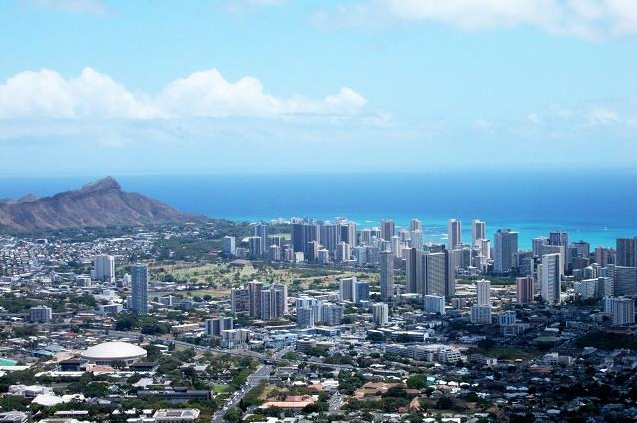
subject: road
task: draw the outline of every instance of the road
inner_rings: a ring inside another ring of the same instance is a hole
[[[239,403],[249,391],[261,383],[264,379],[267,380],[274,366],[267,364],[263,364],[258,367],[247,379],[246,383],[242,386],[240,390],[234,393],[226,402],[213,416],[210,423],[222,423],[224,414],[234,407],[236,407]],[[293,347],[289,346],[275,353],[268,359],[274,362],[278,362]]]
[[[328,403],[329,405],[329,413],[336,413],[342,406],[344,401],[344,397],[338,392],[336,392],[330,399]]]

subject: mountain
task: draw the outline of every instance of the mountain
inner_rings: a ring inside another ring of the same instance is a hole
[[[87,227],[101,227],[117,225],[139,225],[156,223],[181,222],[196,219],[156,200],[150,199],[140,194],[125,192],[114,178],[110,176],[85,185],[79,190],[62,192],[50,197],[39,198],[29,195],[17,200],[0,200],[0,227],[6,227],[19,231],[34,231],[46,229],[57,229]]]

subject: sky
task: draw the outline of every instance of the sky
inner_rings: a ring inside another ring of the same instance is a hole
[[[263,0],[121,1],[93,0],[7,0],[0,2],[0,175],[54,175],[205,173],[358,172],[435,172],[634,168],[637,159],[637,0],[362,0],[340,1]]]

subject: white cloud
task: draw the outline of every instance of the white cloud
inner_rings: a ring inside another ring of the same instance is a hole
[[[60,11],[87,15],[102,16],[108,14],[108,9],[105,4],[98,0],[22,0],[22,4],[27,7],[36,8],[52,9]]]
[[[368,1],[340,7],[332,11],[321,10],[316,17],[320,23],[332,26],[353,25],[368,23],[376,24],[381,21],[425,21],[439,23],[463,30],[505,29],[523,26],[532,26],[551,33],[576,36],[588,39],[597,39],[626,34],[637,34],[637,1],[631,0],[368,0]]]
[[[618,113],[613,110],[607,108],[599,107],[594,107],[589,113],[589,124],[593,126],[600,125],[608,125],[621,123],[622,119],[619,117]]]
[[[0,119],[39,117],[58,118],[114,118],[145,119],[179,117],[205,117],[250,116],[271,117],[304,114],[331,115],[346,115],[355,113],[365,105],[365,99],[351,88],[343,87],[339,93],[317,100],[297,95],[287,99],[277,97],[265,92],[263,85],[257,78],[246,76],[235,82],[227,81],[217,69],[196,72],[184,78],[173,81],[157,94],[134,93],[108,76],[86,67],[79,77],[66,79],[55,71],[44,69],[36,72],[28,71],[17,74],[0,86]]]

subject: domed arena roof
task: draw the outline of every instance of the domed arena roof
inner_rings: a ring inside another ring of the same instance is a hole
[[[140,358],[146,357],[147,353],[145,349],[129,343],[123,342],[115,341],[113,342],[106,342],[90,347],[81,354],[83,358],[90,360],[122,360]]]

